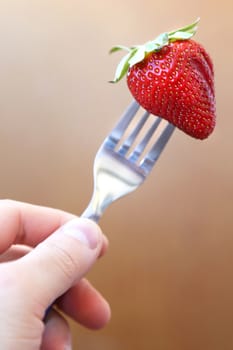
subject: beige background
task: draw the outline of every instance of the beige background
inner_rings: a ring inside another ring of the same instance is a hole
[[[191,22],[199,16],[201,20],[196,40],[201,41],[213,58],[216,72],[217,126],[213,135],[207,141],[195,141],[177,130],[149,179],[141,189],[113,205],[102,220],[101,225],[111,241],[110,253],[91,271],[90,278],[109,300],[112,307],[112,322],[101,332],[91,332],[72,323],[74,338],[74,349],[101,350],[129,349],[188,350],[229,350],[233,348],[233,178],[232,149],[233,145],[232,90],[233,69],[232,18],[233,6],[229,0],[195,0],[140,1],[132,0],[85,0],[0,0],[0,157],[1,161],[0,184],[0,196],[59,208],[80,214],[88,202],[92,189],[92,164],[96,149],[131,99],[124,81],[115,86],[108,84],[114,73],[120,54],[108,56],[108,49],[116,44],[130,45],[151,39],[159,33]]]

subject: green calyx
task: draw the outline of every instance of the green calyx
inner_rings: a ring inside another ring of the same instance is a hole
[[[140,62],[145,58],[147,54],[161,50],[165,46],[172,42],[179,40],[187,40],[193,37],[196,33],[198,24],[200,19],[198,18],[195,22],[182,28],[169,32],[162,33],[158,37],[151,41],[146,42],[144,45],[139,45],[130,47],[127,47],[120,45],[113,47],[110,51],[110,53],[116,52],[122,50],[128,51],[127,53],[121,60],[117,67],[113,81],[110,82],[115,83],[122,79],[127,72],[129,68],[136,64]]]

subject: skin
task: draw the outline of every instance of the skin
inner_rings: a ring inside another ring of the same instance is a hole
[[[108,303],[100,294],[84,277],[99,257],[103,256],[107,249],[108,243],[106,238],[102,233],[98,225],[87,219],[82,219],[63,211],[9,200],[0,200],[0,341],[0,348],[6,350],[50,350],[71,349],[71,335],[68,323],[60,313],[60,310],[84,326],[93,329],[102,328],[110,319],[110,309]],[[45,318],[46,311],[51,304],[56,304],[56,308],[50,308]]]

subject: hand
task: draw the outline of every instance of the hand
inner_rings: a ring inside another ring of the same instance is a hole
[[[73,215],[59,210],[6,200],[0,200],[0,207],[0,341],[0,348],[6,350],[50,350],[71,349],[71,336],[67,321],[63,318],[58,309],[62,311],[84,326],[91,328],[99,328],[105,325],[110,317],[110,310],[106,301],[83,276],[84,276],[99,256],[103,255],[107,247],[107,240],[97,225],[89,220],[78,218]],[[50,310],[44,321],[45,311],[55,300],[56,308]]]

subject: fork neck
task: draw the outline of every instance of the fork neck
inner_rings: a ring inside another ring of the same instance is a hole
[[[97,223],[98,223],[103,214],[105,210],[113,200],[112,195],[102,190],[101,192],[98,187],[96,187],[89,204],[85,210],[82,215],[82,217],[90,219]]]
[[[98,214],[92,210],[94,209],[89,205],[82,214],[81,217],[89,219],[97,223],[98,223],[102,215],[103,214]]]

